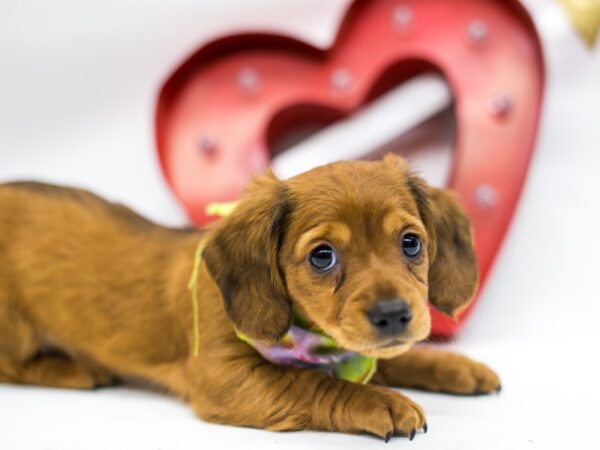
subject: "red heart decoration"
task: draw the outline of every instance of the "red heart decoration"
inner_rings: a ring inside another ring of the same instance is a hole
[[[241,34],[216,40],[203,47],[179,67],[163,86],[157,105],[156,130],[159,158],[168,183],[195,223],[204,224],[212,219],[204,213],[209,202],[235,200],[254,172],[262,170],[270,162],[269,146],[285,131],[315,117],[327,122],[348,115],[378,95],[416,73],[434,69],[446,77],[454,94],[457,125],[453,164],[449,187],[458,192],[473,221],[477,254],[483,283],[503,238],[520,194],[534,145],[543,90],[543,65],[540,43],[530,18],[517,0],[357,0],[349,9],[340,27],[335,43],[325,51],[288,37],[262,34]],[[454,323],[433,310],[433,334],[451,337],[465,318],[470,308]]]

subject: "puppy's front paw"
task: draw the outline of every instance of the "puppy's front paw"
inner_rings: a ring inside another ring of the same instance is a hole
[[[346,417],[346,431],[358,433],[366,433],[378,436],[388,441],[392,436],[403,436],[413,439],[417,431],[427,431],[427,426],[425,420],[425,415],[421,407],[408,398],[398,393],[382,387],[369,385],[365,386],[359,386],[351,393],[351,397],[341,403],[342,412]]]
[[[466,395],[473,395],[488,394],[500,391],[501,387],[498,375],[484,364],[474,361],[467,357],[461,355],[451,354],[445,354],[444,357],[440,358],[435,361],[433,373],[435,374],[433,381],[434,389],[442,392]]]

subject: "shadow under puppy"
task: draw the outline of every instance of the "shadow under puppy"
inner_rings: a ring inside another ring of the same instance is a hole
[[[468,219],[451,194],[428,186],[400,159],[390,156],[379,162],[340,162],[320,167],[283,182],[269,173],[253,182],[234,211],[207,231],[170,229],[153,224],[120,205],[111,204],[85,191],[34,183],[0,184],[0,381],[84,389],[109,384],[118,378],[139,377],[187,400],[200,417],[213,422],[278,430],[310,429],[372,434],[388,439],[393,435],[411,436],[426,428],[425,415],[416,403],[383,385],[464,394],[492,393],[499,389],[499,379],[489,368],[462,356],[411,346],[427,337],[431,328],[427,302],[450,316],[470,302],[476,288],[477,272]],[[380,360],[369,384],[345,381],[320,370],[270,363],[256,349],[277,345],[295,325],[296,317],[330,337],[344,350]],[[198,301],[198,322],[193,319],[191,297]],[[194,271],[195,254],[200,241],[202,254]],[[195,273],[197,282],[188,290],[189,273]]]

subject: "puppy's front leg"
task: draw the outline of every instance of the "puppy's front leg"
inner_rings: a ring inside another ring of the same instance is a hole
[[[277,431],[306,429],[355,433],[366,433],[378,436],[387,440],[393,435],[414,437],[416,431],[426,428],[424,413],[420,407],[405,396],[380,386],[358,384],[335,379],[318,370],[278,367],[254,355],[230,362],[205,380],[192,394],[191,405],[204,420],[220,423],[261,428]]]
[[[415,348],[398,357],[387,360],[380,360],[378,364],[378,371],[374,378],[375,383],[398,387],[410,387],[432,391],[467,395],[472,394],[485,394],[500,391],[500,381],[497,375],[485,365],[472,360],[467,357],[453,353],[437,351],[425,348]]]

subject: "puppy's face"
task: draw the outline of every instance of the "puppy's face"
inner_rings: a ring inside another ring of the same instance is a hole
[[[290,197],[294,206],[289,215],[279,259],[288,292],[295,308],[338,342],[342,347],[375,357],[391,357],[403,352],[416,341],[426,338],[430,330],[430,318],[428,308],[429,236],[412,192],[395,164],[371,163],[342,163],[311,171],[289,181]]]
[[[375,357],[392,357],[403,353],[415,342],[428,336],[430,329],[428,301],[447,314],[453,314],[470,300],[476,287],[477,273],[468,220],[452,196],[446,192],[428,187],[418,178],[410,174],[405,163],[391,156],[380,162],[340,162],[315,169],[284,182],[270,176],[257,180],[247,193],[233,214],[218,225],[209,239],[204,253],[207,266],[220,287],[228,314],[236,326],[248,335],[259,339],[275,341],[289,329],[294,308],[335,339],[341,347]]]

